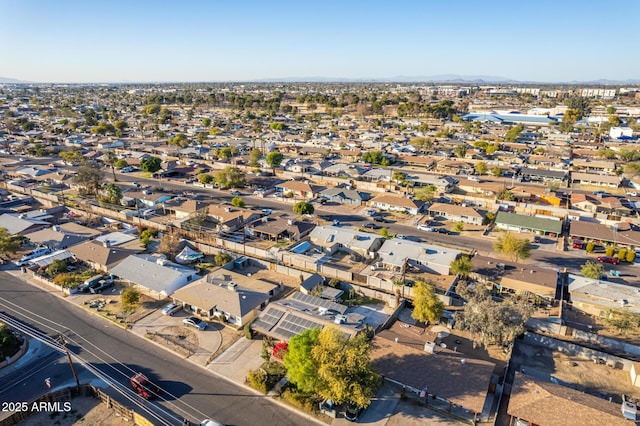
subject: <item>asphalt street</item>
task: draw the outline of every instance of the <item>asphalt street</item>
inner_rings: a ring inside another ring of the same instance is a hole
[[[128,378],[136,372],[142,372],[162,388],[161,400],[153,403],[159,405],[155,411],[167,411],[174,414],[174,419],[186,418],[196,423],[207,417],[230,425],[307,425],[310,421],[295,413],[270,402],[269,398],[257,395],[243,388],[218,377],[207,370],[193,364],[107,321],[91,315],[80,308],[64,301],[35,286],[28,285],[4,271],[0,271],[0,310],[36,327],[51,335],[64,334],[69,344],[69,349],[87,364],[89,368],[98,370],[100,376],[116,383],[118,389],[129,389]],[[57,358],[46,359],[46,368],[36,374],[59,375],[60,380],[69,380],[71,372],[65,373],[66,366]],[[26,388],[32,386],[36,389],[24,390],[24,397],[42,388],[39,375],[32,383],[25,378],[13,377]],[[144,402],[141,397],[136,396],[140,403]],[[7,387],[3,378],[2,389]]]

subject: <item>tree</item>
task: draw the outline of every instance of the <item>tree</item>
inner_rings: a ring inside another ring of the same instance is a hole
[[[140,292],[133,287],[126,287],[123,291],[121,297],[123,305],[129,307],[135,306],[139,302],[140,296]]]
[[[211,124],[212,120],[210,118],[206,117],[202,119],[202,123],[205,127],[209,127]]]
[[[577,96],[570,98],[566,99],[564,103],[570,110],[576,111],[577,117],[577,121],[585,116],[587,116],[591,112],[590,103],[589,99],[583,97]]]
[[[530,257],[531,245],[528,239],[524,238],[520,239],[510,232],[506,232],[499,236],[497,240],[493,245],[494,250],[516,261]]]
[[[436,323],[444,313],[444,304],[437,296],[432,285],[419,280],[417,280],[413,290],[413,302],[414,308],[411,317],[418,321]]]
[[[233,199],[232,197],[231,204],[234,206],[239,208],[243,208],[245,205],[245,203],[243,199],[239,197],[234,197]]]
[[[73,181],[75,183],[80,187],[80,193],[84,195],[92,195],[97,196],[103,182],[103,173],[97,164],[85,163],[78,169],[78,173],[74,176]]]
[[[12,356],[17,352],[20,346],[20,342],[18,339],[4,323],[0,323],[0,359],[4,359]]]
[[[117,169],[121,169],[127,167],[128,165],[127,161],[124,159],[119,159],[114,163],[114,167]]]
[[[162,236],[157,251],[168,256],[168,257],[173,258],[178,254],[178,249],[180,241],[180,237],[178,233],[174,232],[166,231],[162,233]]]
[[[633,263],[635,260],[636,256],[636,252],[633,250],[628,250],[626,254],[626,262]]]
[[[64,161],[68,163],[77,162],[83,159],[82,154],[78,151],[74,151],[71,150],[67,151],[62,151],[58,154]]]
[[[626,334],[627,331],[632,330],[636,330],[640,325],[640,315],[626,309],[609,309],[604,316],[605,323],[614,327],[621,333]]]
[[[22,239],[21,237],[11,235],[6,228],[0,227],[0,254],[5,255],[9,253],[15,253],[20,247]]]
[[[287,375],[289,379],[301,392],[310,393],[315,392],[318,386],[319,378],[317,374],[318,370],[318,365],[311,355],[311,349],[317,342],[320,329],[315,328],[305,330],[298,335],[291,338],[288,347],[288,352],[284,358],[284,364],[287,370]]]
[[[458,144],[454,149],[454,155],[458,158],[464,158],[466,155],[468,148],[466,144]]]
[[[299,215],[305,215],[305,214],[309,215],[313,214],[315,210],[313,205],[310,203],[303,201],[296,203],[293,207],[293,212]]]
[[[472,270],[472,264],[471,260],[469,256],[462,256],[457,259],[451,262],[450,267],[451,273],[461,276],[463,278],[467,278]]]
[[[586,263],[581,266],[581,274],[588,278],[596,279],[600,279],[603,273],[604,269],[603,265],[600,263],[591,261],[587,261]]]
[[[533,307],[525,302],[515,302],[510,299],[500,302],[494,301],[491,297],[484,295],[480,297],[470,297],[462,312],[455,313],[456,325],[471,334],[474,346],[483,345],[485,349],[494,344],[503,346],[512,342],[514,338],[523,333],[525,329],[524,325],[533,312]]]
[[[496,198],[499,200],[511,201],[515,200],[515,195],[509,190],[505,188],[505,189],[502,190],[498,192]]]
[[[210,184],[214,179],[215,178],[211,175],[206,173],[199,173],[197,176],[198,181],[203,184]]]
[[[595,249],[596,245],[593,241],[589,241],[586,245],[585,249],[587,253],[593,253]]]
[[[241,188],[246,185],[246,181],[245,174],[241,170],[236,167],[231,166],[227,166],[224,170],[217,172],[215,176],[215,182],[222,188]]]
[[[103,162],[111,167],[114,182],[118,182],[115,174],[115,165],[118,160],[119,160],[113,151],[105,151],[102,157],[103,161]]]
[[[392,237],[392,236],[390,233],[388,228],[386,227],[382,227],[379,231],[379,235],[386,239],[388,239]]]
[[[103,190],[104,195],[100,196],[100,201],[108,204],[115,205],[119,205],[122,198],[122,193],[120,188],[116,184],[112,183],[108,183]]]
[[[524,129],[524,126],[520,124],[517,125],[512,127],[506,132],[505,138],[506,140],[512,142],[516,142],[519,137]]]
[[[493,167],[490,172],[493,176],[498,177],[502,176],[503,172],[501,168],[497,167]]]
[[[51,277],[53,277],[62,272],[66,271],[67,267],[68,266],[66,261],[59,259],[55,259],[47,266],[46,270],[46,274]]]
[[[486,163],[481,161],[481,162],[476,163],[474,167],[477,174],[479,175],[483,175],[487,173],[488,169],[488,167]]]
[[[150,173],[154,173],[159,170],[160,170],[162,162],[163,161],[159,158],[155,157],[150,157],[143,159],[140,163],[140,168],[144,171]]]
[[[179,133],[174,136],[169,138],[168,140],[168,144],[172,145],[176,145],[183,148],[187,146],[189,142],[185,134]]]
[[[284,159],[284,155],[278,151],[274,151],[267,154],[267,155],[265,159],[266,163],[273,169],[274,169],[280,166],[280,165]]]
[[[422,201],[432,201],[438,188],[433,185],[428,185],[428,186],[414,190],[414,199]]]
[[[232,258],[228,253],[222,252],[214,256],[214,261],[217,266],[222,266],[228,263],[232,260]]]
[[[420,137],[415,137],[410,140],[410,144],[417,148],[422,152],[426,152],[430,151],[433,147],[433,140],[428,138]]]
[[[348,337],[336,327],[326,327],[318,334],[317,343],[311,347],[311,356],[318,366],[317,371],[318,380],[316,390],[317,394],[326,399],[331,399],[337,404],[346,404],[361,407],[368,407],[379,385],[379,376],[372,370],[369,355],[371,346],[364,332],[352,338]]]
[[[406,176],[407,177],[405,173],[400,171],[394,171],[392,175],[392,180],[397,182],[400,183],[405,180],[406,180]]]
[[[382,165],[383,166],[389,166],[391,163],[383,154],[381,151],[370,151],[364,153],[361,158],[362,161],[366,163]]]
[[[251,150],[249,160],[249,165],[253,167],[255,167],[259,166],[259,161],[262,157],[262,152],[259,148],[255,148]]]
[[[218,158],[221,159],[228,159],[232,157],[232,152],[231,148],[227,147],[224,147],[218,151]]]
[[[143,247],[146,249],[150,243],[151,239],[157,236],[157,232],[148,229],[144,229],[140,234],[139,238]]]

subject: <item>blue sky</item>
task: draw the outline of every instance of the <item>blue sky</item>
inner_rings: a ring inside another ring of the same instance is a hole
[[[31,81],[56,82],[221,81],[297,77],[358,78],[369,79],[450,74],[499,76],[513,79],[543,82],[606,79],[619,80],[640,79],[640,27],[636,21],[640,13],[640,0],[611,0],[605,3],[570,0],[503,1],[477,0],[266,1],[218,0],[201,1],[85,0],[0,0],[0,76]]]

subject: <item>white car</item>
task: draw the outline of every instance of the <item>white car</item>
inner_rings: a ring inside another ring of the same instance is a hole
[[[262,209],[262,213],[266,216],[270,215],[271,213],[272,215],[272,209],[268,209],[264,208],[266,209]]]
[[[476,176],[470,176],[469,175],[468,180],[476,182],[478,182],[479,184],[480,180],[481,179]]]
[[[24,255],[20,260],[16,261],[16,265],[20,267],[27,265],[32,260],[38,257],[43,256],[50,253],[52,251],[48,248],[44,247],[40,247]]]
[[[417,229],[429,232],[433,232],[434,230],[434,228],[430,226],[421,224],[418,224],[417,227]]]
[[[172,316],[176,313],[182,310],[182,306],[174,303],[171,303],[167,305],[162,309],[162,315]]]

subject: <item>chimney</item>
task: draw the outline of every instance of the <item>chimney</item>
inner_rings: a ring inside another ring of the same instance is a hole
[[[227,285],[228,289],[232,291],[236,292],[238,291],[237,287],[238,287],[237,283],[231,282],[230,281]]]
[[[104,240],[103,243],[103,247],[108,248],[112,247],[111,246],[111,241],[109,240]]]

